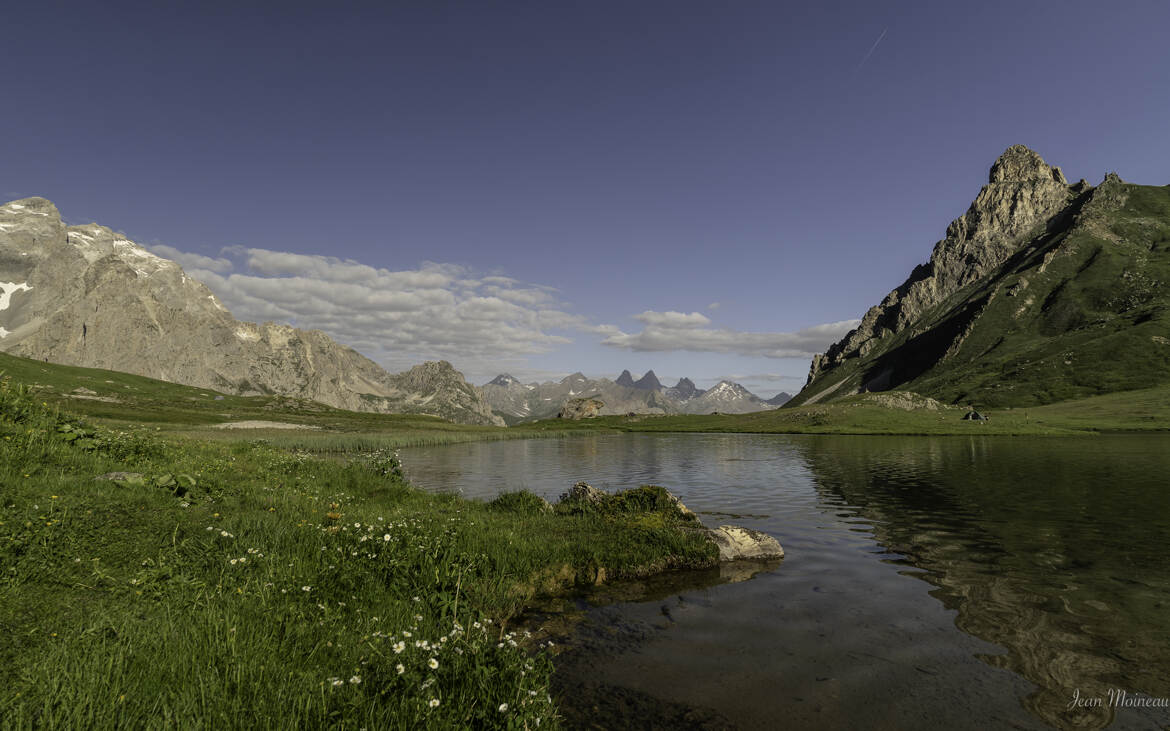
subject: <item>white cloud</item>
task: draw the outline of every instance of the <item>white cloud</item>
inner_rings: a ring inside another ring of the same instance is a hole
[[[702,327],[711,321],[699,313],[656,312],[646,311],[634,317],[646,325],[642,332],[630,334],[618,331],[608,335],[601,343],[611,347],[643,352],[689,351],[724,353],[755,357],[783,358],[788,357],[809,357],[826,349],[858,325],[859,319],[817,325],[792,333],[745,332],[725,328],[717,329]]]
[[[686,314],[674,311],[656,312],[648,310],[633,317],[649,326],[667,329],[698,328],[711,323],[707,317],[697,312]]]
[[[170,246],[162,244],[158,244],[147,247],[154,253],[164,258],[170,259],[176,262],[185,270],[199,269],[222,273],[232,270],[232,262],[225,258],[213,258],[194,253],[183,252]]]
[[[425,262],[416,269],[388,270],[345,259],[241,247],[226,247],[221,258],[190,254],[162,245],[151,247],[156,253],[179,262],[189,274],[207,285],[236,318],[249,321],[277,321],[308,329],[318,329],[393,369],[404,368],[423,360],[441,358],[463,363],[512,360],[554,349],[572,341],[561,332],[590,327],[585,318],[566,311],[563,303],[557,301],[554,289],[497,275],[483,276],[460,266]]]

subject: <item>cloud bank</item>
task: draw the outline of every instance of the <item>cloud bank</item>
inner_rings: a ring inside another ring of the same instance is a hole
[[[805,358],[824,351],[859,324],[860,320],[850,320],[818,325],[790,333],[744,332],[726,328],[716,329],[708,327],[710,319],[700,313],[661,312],[647,311],[633,317],[646,325],[641,332],[629,334],[620,331],[609,333],[602,341],[602,345],[641,352],[691,351],[736,354],[745,356],[776,358],[796,357]]]
[[[237,318],[249,321],[276,321],[307,329],[317,329],[394,369],[405,368],[424,360],[445,359],[463,363],[510,360],[545,352],[572,341],[562,333],[567,330],[593,329],[583,318],[567,311],[550,287],[524,283],[505,276],[479,275],[464,267],[426,262],[415,269],[395,270],[376,268],[353,260],[231,246],[216,258],[185,252],[160,244],[151,250],[179,263],[192,276],[205,283]]]

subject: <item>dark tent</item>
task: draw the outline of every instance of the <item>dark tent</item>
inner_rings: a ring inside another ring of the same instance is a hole
[[[986,421],[988,418],[973,409],[965,414],[962,418],[962,420],[982,421]]]

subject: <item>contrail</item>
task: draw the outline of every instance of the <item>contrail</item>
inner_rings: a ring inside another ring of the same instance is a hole
[[[870,57],[887,34],[888,28],[883,30],[877,39],[861,61],[857,66],[855,70],[859,70]]]

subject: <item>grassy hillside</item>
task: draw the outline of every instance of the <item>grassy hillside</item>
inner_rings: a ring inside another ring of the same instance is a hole
[[[972,403],[984,407],[1029,406],[1170,383],[1170,189],[1108,181],[1097,188],[1082,209],[1071,211],[1054,230],[1044,233],[993,272],[961,290],[925,314],[909,328],[882,341],[871,352],[824,373],[792,403],[799,404],[825,389],[836,395],[854,392],[864,383],[887,382],[900,389],[916,391],[949,403]]]
[[[599,509],[542,509],[538,500],[521,492],[486,503],[418,492],[404,483],[396,459],[385,451],[348,461],[326,460],[255,441],[217,442],[161,435],[153,429],[110,428],[62,411],[42,398],[50,385],[81,374],[49,368],[38,392],[7,378],[0,379],[0,634],[0,717],[5,728],[235,728],[515,728],[556,725],[555,710],[549,697],[549,656],[500,625],[536,594],[608,577],[635,576],[672,567],[711,565],[716,559],[714,545],[677,528],[683,522],[658,490],[640,490]],[[167,387],[109,377],[111,388],[140,389],[144,398],[158,397]]]

